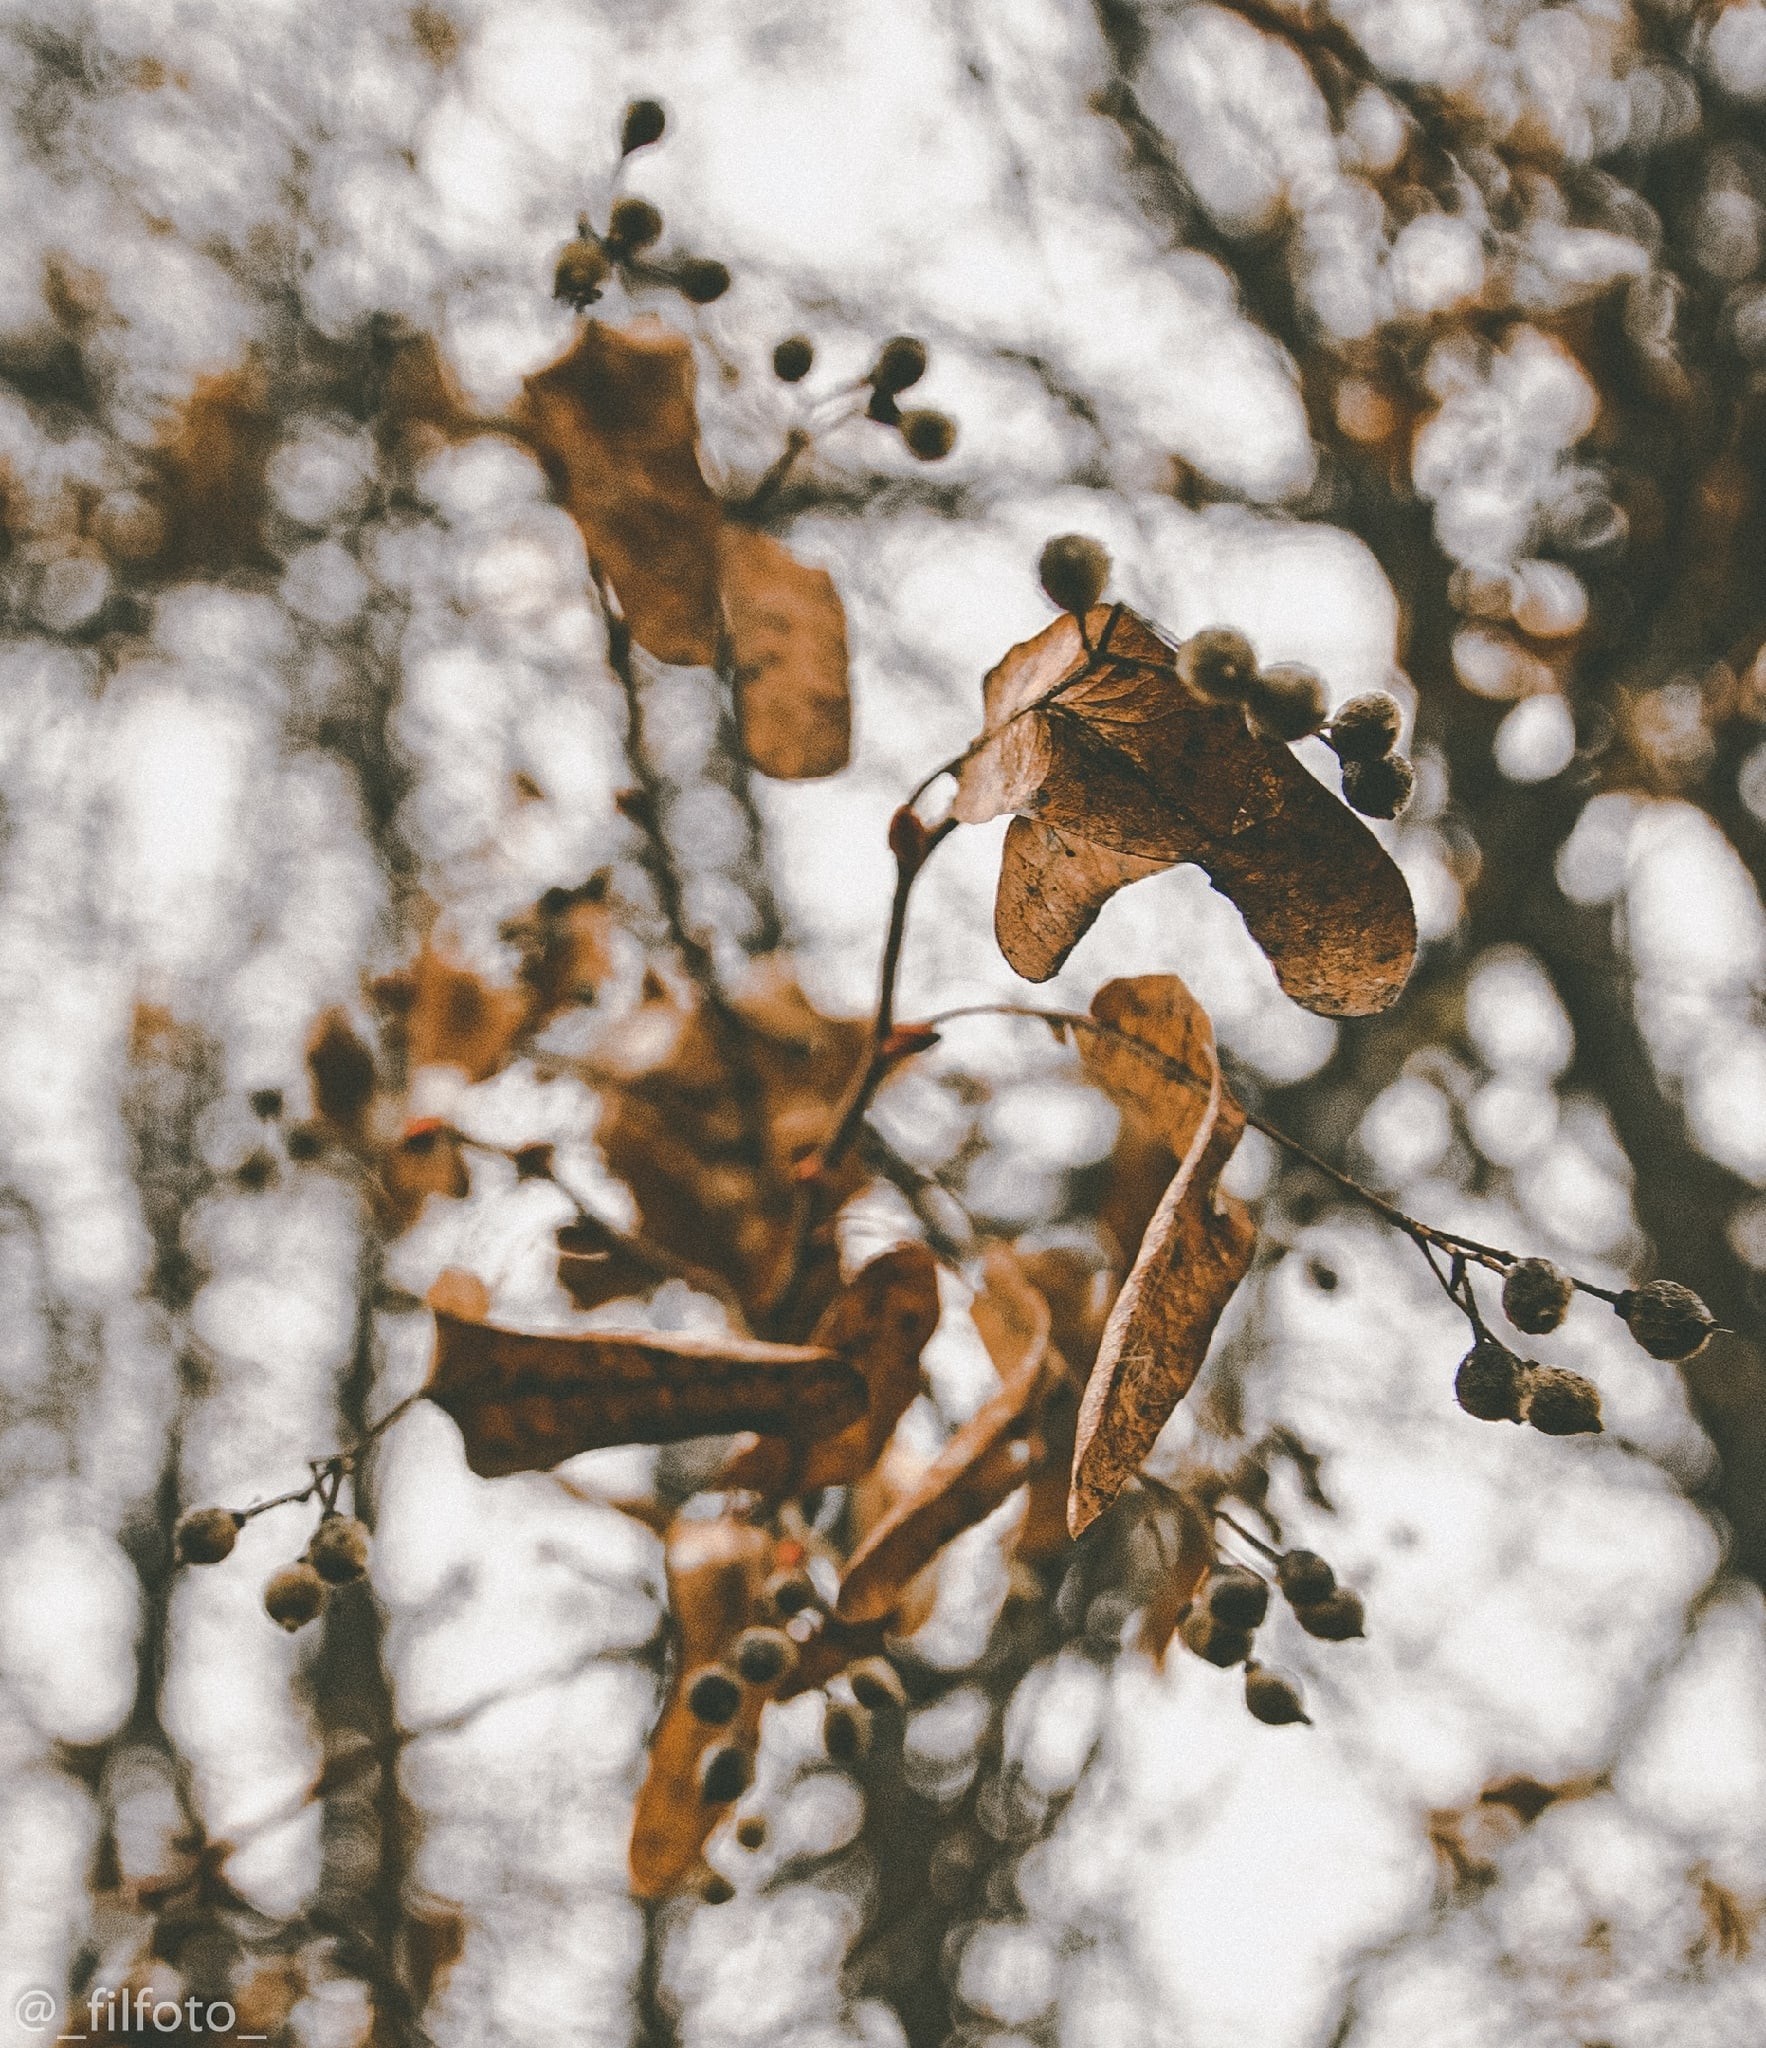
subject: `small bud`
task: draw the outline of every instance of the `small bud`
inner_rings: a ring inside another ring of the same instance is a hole
[[[1525,1420],[1535,1429],[1556,1436],[1602,1432],[1599,1394],[1594,1385],[1581,1375],[1565,1369],[1533,1365],[1527,1376]]]
[[[884,343],[868,380],[875,392],[893,396],[917,383],[924,375],[927,365],[927,352],[923,343],[915,337],[897,336]]]
[[[709,1874],[702,1880],[699,1890],[700,1899],[708,1906],[717,1906],[727,1903],[735,1897],[735,1888],[729,1880],[720,1874],[714,1872]]]
[[[224,1560],[234,1549],[242,1518],[232,1511],[217,1507],[190,1510],[179,1520],[174,1533],[174,1548],[178,1563],[194,1565],[214,1564]]]
[[[1523,1361],[1493,1338],[1480,1338],[1462,1360],[1455,1377],[1455,1398],[1462,1410],[1480,1420],[1521,1422],[1525,1368]]]
[[[666,121],[664,109],[654,99],[640,99],[630,103],[625,111],[621,133],[621,156],[657,142],[664,132]]]
[[[756,1851],[764,1847],[768,1837],[768,1828],[764,1817],[758,1814],[751,1814],[743,1817],[735,1827],[735,1839],[744,1850]]]
[[[327,1590],[325,1583],[311,1564],[302,1561],[287,1566],[272,1575],[265,1587],[263,1602],[266,1612],[287,1631],[293,1632],[316,1618],[324,1606]]]
[[[900,426],[903,415],[893,395],[881,390],[873,390],[865,408],[865,416],[871,421],[894,427]]]
[[[1370,762],[1385,758],[1396,748],[1402,727],[1402,711],[1397,701],[1385,692],[1375,691],[1351,697],[1338,709],[1325,729],[1325,737],[1342,762]]]
[[[283,1108],[283,1097],[281,1089],[271,1087],[253,1090],[248,1097],[249,1105],[254,1115],[265,1121],[273,1121],[281,1116]]]
[[[601,298],[600,289],[611,269],[608,257],[598,240],[586,234],[580,235],[565,245],[558,259],[554,276],[553,297],[579,311]]]
[[[1279,1726],[1297,1723],[1310,1725],[1299,1689],[1292,1681],[1270,1669],[1256,1664],[1247,1664],[1245,1679],[1245,1697],[1247,1708],[1255,1718],[1266,1725]]]
[[[1297,1604],[1293,1610],[1302,1627],[1316,1638],[1329,1641],[1341,1641],[1361,1637],[1364,1632],[1364,1607],[1359,1596],[1348,1589],[1339,1589],[1323,1600]]]
[[[763,1589],[763,1599],[779,1614],[789,1617],[819,1603],[819,1597],[811,1579],[802,1570],[786,1570],[775,1574],[768,1579]]]
[[[1111,573],[1111,557],[1101,543],[1086,534],[1068,533],[1051,538],[1041,552],[1038,565],[1039,580],[1047,597],[1062,610],[1083,617],[1099,600]]]
[[[706,1804],[727,1804],[740,1797],[752,1781],[752,1763],[746,1751],[729,1743],[710,1747],[700,1759],[698,1778],[701,1797]]]
[[[745,1629],[738,1637],[731,1653],[731,1661],[745,1683],[763,1687],[774,1684],[795,1667],[799,1655],[797,1647],[783,1631],[765,1626]]]
[[[1314,671],[1299,664],[1279,664],[1262,670],[1254,679],[1245,699],[1247,712],[1257,726],[1275,738],[1290,744],[1318,731],[1325,717],[1326,699],[1322,682]]]
[[[931,410],[915,410],[902,413],[900,420],[900,430],[908,450],[916,459],[927,462],[941,460],[950,453],[956,438],[956,424],[945,414]]]
[[[918,868],[926,858],[931,838],[929,831],[910,806],[902,805],[892,814],[887,834],[888,847],[902,870],[910,873]]]
[[[715,1667],[708,1667],[693,1675],[687,1682],[684,1693],[685,1703],[694,1718],[710,1726],[725,1726],[734,1719],[741,1706],[741,1689],[737,1680],[728,1672]]]
[[[297,1163],[307,1163],[317,1159],[323,1154],[324,1142],[322,1135],[313,1126],[302,1124],[289,1130],[286,1139],[286,1148],[289,1159]]]
[[[641,251],[654,243],[662,234],[663,220],[659,211],[650,201],[628,195],[616,201],[610,212],[607,237],[608,246],[617,256]]]
[[[1204,1660],[1223,1668],[1242,1662],[1249,1656],[1252,1640],[1250,1631],[1231,1627],[1217,1620],[1205,1607],[1192,1606],[1180,1626],[1180,1632],[1186,1647]]]
[[[906,1706],[906,1692],[896,1668],[884,1657],[876,1656],[859,1660],[849,1667],[845,1675],[856,1700],[870,1712],[900,1711]]]
[[[321,1578],[331,1585],[340,1585],[359,1579],[366,1569],[370,1540],[366,1526],[354,1516],[334,1515],[323,1518],[308,1547],[308,1560]]]
[[[1505,1276],[1501,1297],[1504,1314],[1514,1326],[1529,1335],[1546,1335],[1561,1326],[1575,1290],[1570,1275],[1545,1258],[1527,1258],[1517,1261]]]
[[[1705,1303],[1693,1290],[1670,1280],[1654,1280],[1641,1287],[1621,1293],[1615,1307],[1636,1342],[1654,1358],[1677,1361],[1692,1357],[1701,1349],[1717,1325]]]
[[[814,362],[814,348],[808,336],[794,335],[780,342],[773,352],[772,363],[774,374],[784,383],[796,383],[809,374]]]
[[[1228,628],[1210,628],[1191,636],[1177,648],[1175,664],[1178,676],[1191,692],[1205,701],[1216,704],[1242,702],[1253,685],[1257,671],[1254,650],[1243,634]]]
[[[824,1742],[829,1758],[838,1764],[851,1765],[863,1759],[870,1750],[873,1731],[872,1716],[864,1707],[857,1704],[835,1700],[829,1702],[824,1719]]]
[[[1203,1591],[1203,1602],[1214,1620],[1232,1629],[1253,1630],[1264,1620],[1268,1608],[1269,1590],[1267,1583],[1255,1572],[1236,1566],[1224,1566],[1211,1571]]]
[[[1294,1549],[1285,1553],[1276,1564],[1276,1578],[1285,1598],[1294,1606],[1314,1604],[1331,1596],[1336,1589],[1335,1573],[1328,1561],[1318,1554],[1305,1549]]]
[[[1396,754],[1372,761],[1349,761],[1342,769],[1342,788],[1345,801],[1361,815],[1384,820],[1394,819],[1407,806],[1414,788],[1414,771],[1408,759]]]
[[[724,295],[731,285],[731,275],[725,264],[709,259],[690,259],[680,266],[676,279],[683,296],[696,305],[711,303]]]

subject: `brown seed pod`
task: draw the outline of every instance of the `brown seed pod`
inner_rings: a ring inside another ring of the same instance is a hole
[[[1517,1328],[1529,1335],[1544,1335],[1556,1330],[1562,1323],[1575,1293],[1571,1277],[1548,1259],[1534,1257],[1522,1259],[1509,1268],[1504,1280],[1501,1296],[1504,1315]]]
[[[333,1514],[323,1518],[308,1547],[308,1561],[327,1584],[335,1586],[359,1579],[365,1571],[369,1554],[370,1538],[366,1526],[355,1517]]]
[[[885,1711],[900,1713],[906,1706],[906,1692],[896,1668],[883,1656],[875,1656],[858,1660],[848,1667],[845,1677],[858,1703],[873,1713]]]
[[[809,374],[814,362],[814,348],[808,337],[800,334],[788,337],[776,346],[772,358],[773,373],[783,382],[796,383]]]
[[[1582,1375],[1560,1368],[1532,1365],[1527,1375],[1525,1419],[1533,1428],[1555,1436],[1598,1433],[1602,1430],[1599,1394],[1594,1385]]]
[[[1340,1588],[1322,1600],[1297,1604],[1293,1610],[1302,1627],[1316,1638],[1329,1641],[1344,1641],[1364,1635],[1364,1609],[1360,1597],[1352,1591]]]
[[[1245,1668],[1245,1697],[1247,1708],[1258,1721],[1272,1726],[1310,1724],[1298,1686],[1281,1673],[1251,1662]]]
[[[279,1088],[269,1087],[251,1091],[247,1100],[254,1115],[265,1121],[274,1121],[281,1116],[284,1104],[282,1092]]]
[[[738,1636],[730,1654],[730,1662],[745,1683],[762,1687],[773,1685],[795,1668],[800,1654],[797,1646],[783,1630],[758,1625],[745,1630]]]
[[[747,1751],[732,1744],[717,1744],[706,1750],[701,1757],[698,1768],[698,1780],[702,1801],[707,1804],[728,1804],[740,1797],[752,1781],[752,1761]]]
[[[1231,1627],[1217,1620],[1205,1607],[1193,1606],[1182,1622],[1179,1631],[1187,1648],[1204,1660],[1223,1668],[1242,1662],[1249,1656],[1252,1638],[1248,1630]]]
[[[1245,694],[1246,711],[1255,726],[1289,744],[1319,731],[1325,717],[1326,699],[1323,685],[1316,672],[1300,664],[1278,664],[1260,671]]]
[[[1408,759],[1395,754],[1371,761],[1348,761],[1342,769],[1342,788],[1345,801],[1362,816],[1385,820],[1396,818],[1407,806],[1414,789],[1414,771]]]
[[[179,1521],[174,1532],[174,1548],[177,1561],[182,1564],[205,1565],[222,1562],[233,1550],[244,1519],[233,1511],[220,1508],[201,1508],[188,1511]]]
[[[265,1586],[263,1601],[266,1612],[286,1630],[293,1632],[316,1618],[324,1607],[327,1591],[325,1583],[310,1564],[300,1561],[285,1567],[273,1574]]]
[[[1051,538],[1041,552],[1038,567],[1039,581],[1048,598],[1063,610],[1082,618],[1099,600],[1110,576],[1111,559],[1103,545],[1092,537],[1071,532]]]
[[[956,425],[946,414],[932,410],[915,410],[901,413],[900,430],[909,452],[919,460],[928,462],[940,460],[950,453],[956,438]]]
[[[867,380],[876,392],[893,396],[917,383],[924,374],[927,366],[927,353],[924,343],[912,336],[895,336],[884,344]]]
[[[1286,1599],[1295,1606],[1318,1602],[1329,1597],[1336,1589],[1335,1573],[1328,1561],[1318,1554],[1305,1549],[1295,1549],[1284,1553],[1275,1566],[1277,1582]]]
[[[735,1896],[735,1887],[728,1879],[715,1872],[704,1877],[699,1888],[699,1896],[702,1902],[712,1907],[730,1902]]]
[[[558,258],[554,275],[553,296],[580,312],[601,297],[600,288],[610,273],[611,263],[599,240],[584,232],[566,244]]]
[[[1397,745],[1402,727],[1402,708],[1388,693],[1376,691],[1353,696],[1338,709],[1325,728],[1325,738],[1343,763],[1377,761],[1391,754]]]
[[[621,133],[621,155],[627,155],[660,139],[666,127],[666,116],[663,107],[653,99],[644,98],[631,102],[625,110]]]
[[[1654,1280],[1636,1289],[1622,1291],[1615,1306],[1635,1341],[1654,1358],[1679,1361],[1697,1354],[1718,1324],[1703,1300],[1691,1289],[1670,1280]]]
[[[757,1813],[741,1817],[736,1826],[735,1837],[740,1847],[749,1851],[756,1851],[764,1847],[768,1837],[768,1827],[765,1818]]]
[[[800,1570],[788,1570],[773,1574],[765,1583],[762,1598],[779,1614],[789,1617],[819,1604],[820,1598],[810,1577]]]
[[[1211,1572],[1202,1590],[1201,1598],[1213,1620],[1229,1628],[1251,1631],[1260,1625],[1267,1613],[1269,1594],[1268,1583],[1255,1572],[1236,1565],[1226,1565]]]
[[[869,1752],[873,1736],[873,1717],[862,1705],[831,1699],[826,1709],[824,1719],[824,1744],[831,1761],[849,1766],[863,1759]]]
[[[719,1667],[705,1667],[689,1678],[684,1688],[684,1696],[688,1709],[696,1719],[709,1726],[724,1726],[733,1721],[741,1706],[741,1684],[735,1676]]]
[[[1455,1399],[1463,1411],[1479,1419],[1520,1423],[1524,1409],[1523,1391],[1526,1369],[1523,1361],[1493,1338],[1485,1337],[1478,1340],[1459,1364],[1455,1380]]]
[[[676,282],[684,297],[696,304],[711,303],[724,295],[730,287],[731,275],[727,267],[720,262],[709,259],[687,259],[676,272]]]
[[[1243,702],[1254,684],[1257,672],[1255,653],[1245,636],[1232,628],[1208,628],[1190,637],[1176,649],[1175,665],[1178,676],[1192,693],[1210,703],[1221,704]]]
[[[651,202],[635,196],[627,196],[616,201],[610,212],[606,241],[611,254],[622,256],[640,251],[654,244],[662,233],[663,220],[659,211]]]

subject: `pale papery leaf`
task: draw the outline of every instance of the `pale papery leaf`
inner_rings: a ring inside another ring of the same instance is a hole
[[[720,542],[720,577],[733,674],[736,718],[743,754],[758,771],[775,778],[797,780],[829,776],[846,767],[849,758],[851,714],[844,610],[831,578],[824,570],[799,563],[779,542],[764,534],[726,522]]]

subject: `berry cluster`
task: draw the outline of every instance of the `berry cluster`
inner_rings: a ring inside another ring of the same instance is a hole
[[[370,1547],[369,1530],[357,1517],[340,1513],[335,1506],[336,1477],[319,1479],[297,1499],[319,1492],[323,1503],[322,1516],[302,1558],[274,1572],[264,1587],[264,1608],[270,1617],[291,1633],[319,1616],[332,1590],[364,1578]],[[174,1551],[179,1564],[216,1565],[233,1553],[239,1531],[252,1513],[214,1507],[191,1509],[180,1520],[174,1533]]]
[[[925,408],[903,410],[897,402],[901,393],[921,381],[929,361],[924,343],[913,336],[896,336],[884,343],[875,362],[858,383],[869,395],[864,411],[866,418],[897,429],[910,453],[926,463],[943,459],[953,448],[957,432],[956,423],[945,413]],[[771,357],[774,374],[783,382],[796,385],[809,375],[815,364],[814,344],[808,336],[794,333],[777,344]]]
[[[1179,1623],[1179,1634],[1190,1652],[1222,1668],[1244,1665],[1246,1706],[1255,1718],[1271,1726],[1309,1721],[1297,1682],[1252,1658],[1254,1635],[1268,1614],[1270,1585],[1260,1573],[1231,1562],[1214,1565]],[[1338,1585],[1332,1565],[1316,1553],[1300,1549],[1271,1554],[1276,1584],[1303,1630],[1317,1639],[1336,1642],[1360,1637],[1364,1632],[1364,1609],[1358,1594]]]
[[[1406,758],[1395,751],[1401,728],[1401,711],[1396,701],[1384,692],[1368,692],[1349,699],[1324,728],[1324,736],[1341,763],[1344,800],[1363,815],[1383,819],[1395,818],[1407,806],[1414,788],[1414,770]]]
[[[658,262],[643,255],[661,238],[665,222],[654,204],[636,196],[622,196],[612,204],[606,229],[597,234],[586,215],[579,216],[576,237],[561,250],[554,273],[554,296],[580,312],[598,301],[607,278],[617,269],[627,284],[658,285],[679,291],[690,303],[707,304],[727,293],[732,279],[725,264],[709,259],[686,256]],[[632,102],[626,110],[621,129],[621,167],[634,152],[661,139],[667,118],[659,102],[646,99]]]

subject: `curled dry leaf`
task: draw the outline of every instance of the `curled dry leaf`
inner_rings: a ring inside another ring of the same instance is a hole
[[[1213,1553],[1207,1525],[1198,1510],[1185,1498],[1175,1500],[1175,1528],[1160,1528],[1160,1545],[1166,1569],[1142,1613],[1138,1630],[1137,1645],[1157,1662],[1161,1662],[1209,1567]]]
[[[1036,1411],[1049,1367],[1047,1305],[1025,1277],[1015,1255],[1001,1247],[988,1255],[984,1288],[971,1313],[1002,1377],[1001,1390],[953,1437],[913,1489],[875,1525],[848,1562],[835,1612],[841,1622],[856,1623],[879,1620],[898,1609],[913,1581],[954,1537],[981,1521],[1030,1477],[1040,1451],[1034,1436]]]
[[[935,1261],[923,1245],[908,1243],[873,1259],[827,1308],[812,1334],[811,1345],[846,1358],[860,1373],[867,1387],[865,1413],[838,1433],[802,1448],[803,1441],[765,1435],[736,1449],[718,1483],[765,1492],[803,1492],[856,1480],[874,1464],[901,1416],[920,1389],[920,1355],[938,1323],[939,1304]]]
[[[545,1470],[583,1451],[619,1444],[668,1442],[747,1429],[768,1430],[811,1440],[838,1430],[862,1413],[866,1389],[857,1371],[843,1359],[814,1347],[773,1345],[738,1339],[693,1340],[638,1333],[527,1334],[436,1309],[436,1355],[426,1392],[462,1429],[469,1468],[484,1477]]]
[[[1243,1112],[1223,1085],[1206,1014],[1176,976],[1110,982],[1094,1001],[1092,1013],[1122,1036],[1086,1033],[1088,1065],[1100,1084],[1167,1128],[1180,1163],[1145,1232],[1137,1257],[1109,1316],[1080,1408],[1068,1519],[1076,1536],[1114,1500],[1138,1469],[1167,1419],[1194,1382],[1221,1314],[1250,1263],[1257,1233],[1247,1208],[1217,1188],[1219,1175],[1243,1131]],[[1128,1038],[1145,1043],[1149,1054],[1137,1053]]]
[[[834,774],[847,766],[850,750],[850,699],[844,610],[827,571],[800,564],[778,541],[753,530],[726,523],[722,535],[719,560],[738,728],[743,754],[759,772],[781,779],[808,779]]]
[[[1028,978],[1047,979],[1082,936],[1113,889],[1153,868],[1192,861],[1235,903],[1292,998],[1323,1014],[1366,1015],[1394,1001],[1409,971],[1416,944],[1414,914],[1403,878],[1372,833],[1276,740],[1250,731],[1239,706],[1204,704],[1177,679],[1173,649],[1148,623],[1121,607],[1098,607],[1084,622],[1096,654],[1088,654],[1077,620],[1068,614],[1010,652],[985,681],[985,737],[963,766],[953,812],[968,823],[1016,812],[1047,830],[1018,833],[996,902],[996,931],[1008,961]]]

